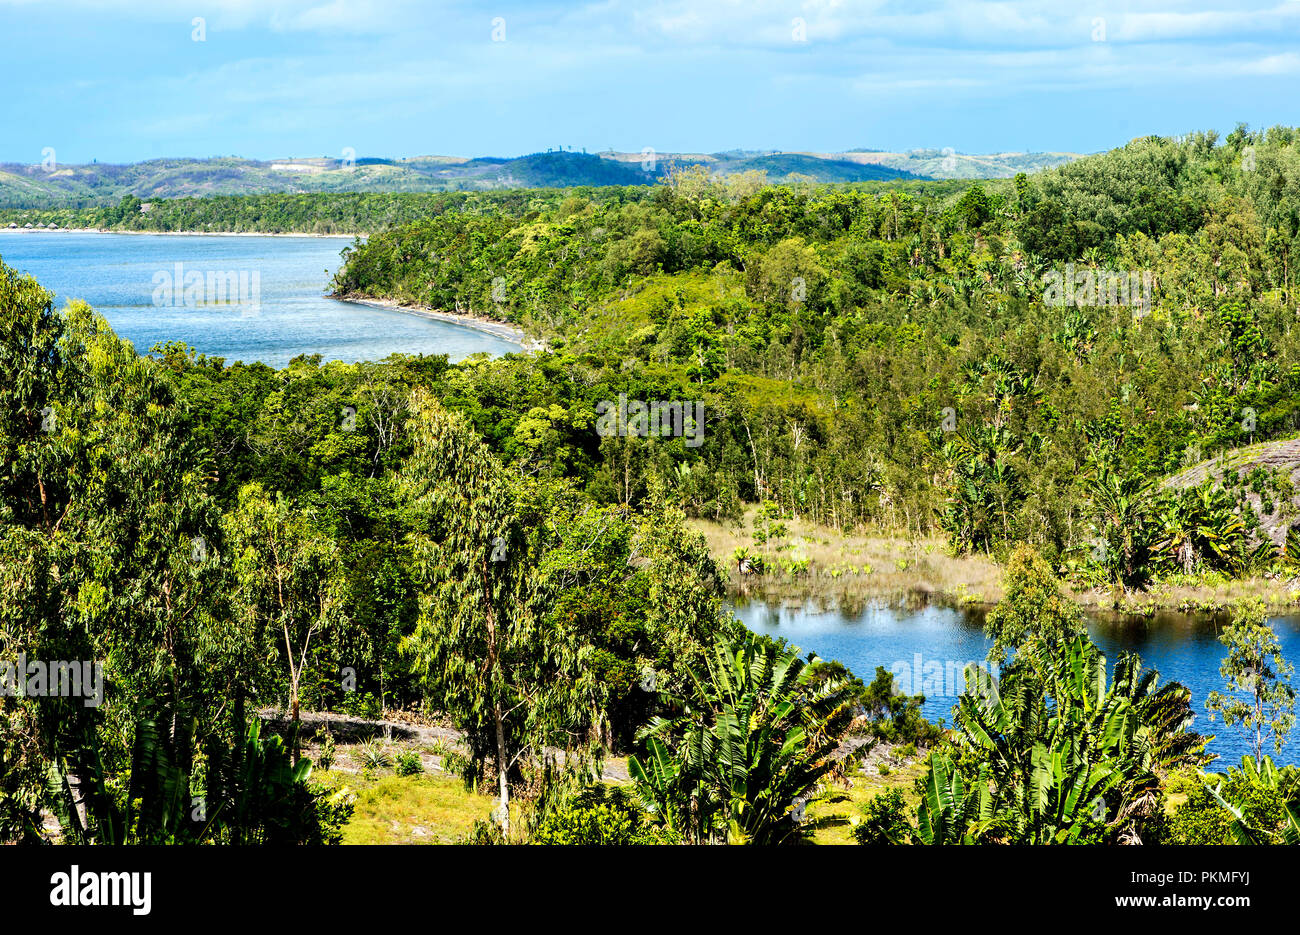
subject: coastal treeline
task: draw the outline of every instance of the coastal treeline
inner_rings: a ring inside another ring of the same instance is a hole
[[[93,201],[87,204],[0,206],[0,229],[8,226],[146,232],[186,232],[296,234],[369,234],[440,216],[448,212],[487,213],[503,212],[516,217],[552,209],[575,192],[593,201],[636,202],[651,196],[653,189],[646,185],[571,185],[561,188],[538,187],[460,191],[412,192],[398,190],[272,193],[164,198],[132,193],[118,199]],[[846,187],[862,190],[941,194],[960,189],[965,183],[953,181],[902,180],[856,183]],[[741,181],[764,177],[759,171],[738,174]]]

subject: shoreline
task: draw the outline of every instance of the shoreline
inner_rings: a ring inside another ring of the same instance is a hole
[[[690,526],[705,536],[711,556],[725,568],[728,601],[761,600],[771,605],[795,606],[807,603],[942,602],[961,607],[990,608],[1004,597],[1003,567],[985,555],[951,555],[944,539],[937,534],[910,541],[877,529],[851,535],[798,520],[786,520],[787,533],[775,548],[767,549],[753,541],[751,533],[753,510],[750,506],[741,522],[691,521]],[[1209,573],[1188,576],[1172,575],[1153,581],[1146,590],[1130,592],[1059,578],[1063,594],[1084,612],[1136,620],[1166,613],[1213,614],[1228,612],[1241,599],[1260,598],[1271,615],[1293,615],[1300,606],[1300,577],[1255,577],[1237,580]],[[740,572],[736,550],[744,550],[750,559],[761,559],[767,570]]]
[[[936,604],[987,611],[992,609],[1005,596],[1001,584],[976,590],[963,581],[953,587],[934,587],[923,571],[910,581],[886,583],[837,580],[816,572],[813,577],[792,580],[779,574],[738,578],[733,569],[727,580],[725,599],[734,605],[758,601],[770,606],[799,607],[810,603],[829,606],[882,603],[894,606],[918,606]],[[1178,586],[1158,582],[1151,590],[1119,595],[1106,589],[1077,587],[1063,578],[1058,582],[1065,597],[1087,615],[1134,622],[1166,615],[1227,615],[1241,599],[1258,598],[1263,601],[1269,616],[1294,616],[1300,607],[1300,590],[1286,583],[1271,582],[1264,579],[1247,579],[1216,585],[1207,584]]]
[[[344,295],[326,292],[325,297],[340,301],[388,311],[396,311],[477,330],[518,346],[522,351],[545,350],[545,343],[529,337],[524,330],[508,323],[480,316],[442,311],[425,306],[403,304],[391,299],[358,294]],[[366,238],[367,234],[347,234],[177,231],[122,231],[99,228],[11,228],[0,226],[0,234],[59,234],[63,233],[145,235],[203,237],[294,237],[332,239],[351,239]]]
[[[283,232],[229,231],[161,231],[139,230],[118,230],[99,228],[10,228],[6,226],[0,226],[0,234],[103,234],[210,237],[300,237],[305,238],[364,239],[370,235],[365,233],[353,234],[349,233],[339,234]]]
[[[518,345],[524,350],[544,349],[544,343],[529,337],[522,329],[504,322],[479,316],[447,312],[423,306],[398,303],[394,300],[355,294],[327,294],[327,297],[341,301],[389,311],[396,311],[471,328],[490,334],[501,339]]]

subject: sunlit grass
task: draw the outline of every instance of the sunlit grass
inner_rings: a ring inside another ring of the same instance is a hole
[[[403,777],[392,775],[368,778],[360,774],[325,771],[316,775],[348,786],[358,794],[353,818],[344,830],[343,845],[392,844],[443,844],[456,843],[469,833],[475,821],[488,819],[495,802],[490,796],[468,791],[458,778],[442,774],[427,774]]]
[[[962,602],[992,602],[1002,598],[1000,567],[984,555],[951,556],[942,537],[932,536],[911,541],[873,533],[849,534],[801,520],[783,520],[788,532],[776,545],[756,545],[752,535],[752,508],[740,522],[721,523],[701,520],[692,523],[705,537],[712,555],[728,569],[731,588],[771,599],[795,599],[814,595],[820,598],[887,596],[921,593],[943,595]],[[768,565],[767,574],[740,576],[731,555],[739,547],[744,547]],[[792,578],[781,566],[782,559],[808,559],[808,575]]]
[[[916,779],[925,773],[925,769],[921,759],[913,759],[904,766],[892,766],[887,775],[881,775],[874,764],[862,764],[848,778],[851,785],[847,789],[837,785],[820,799],[809,804],[807,813],[816,825],[812,837],[813,843],[821,845],[854,844],[852,829],[855,819],[860,820],[863,815],[863,807],[876,795],[894,788],[900,789],[909,807],[914,808],[920,801],[913,788]]]

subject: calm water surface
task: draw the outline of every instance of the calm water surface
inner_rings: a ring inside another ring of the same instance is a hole
[[[984,661],[991,643],[983,634],[983,612],[933,605],[911,609],[877,602],[861,608],[828,608],[811,601],[799,606],[778,607],[756,600],[734,604],[735,615],[753,631],[787,640],[804,651],[842,662],[866,682],[871,680],[878,665],[895,672],[900,681],[912,678],[911,693],[925,693],[924,713],[930,720],[952,722],[951,710],[964,685],[959,674],[964,663]],[[1208,615],[1166,614],[1147,619],[1092,618],[1089,625],[1091,639],[1106,653],[1110,669],[1121,650],[1140,654],[1145,668],[1156,668],[1162,683],[1173,679],[1190,688],[1198,714],[1192,729],[1217,736],[1208,749],[1221,757],[1215,768],[1239,765],[1241,755],[1252,752],[1238,729],[1225,730],[1221,719],[1210,724],[1204,705],[1209,691],[1224,689],[1219,667],[1227,651],[1217,638],[1216,620]],[[1293,664],[1300,662],[1300,617],[1290,616],[1271,619],[1285,658]],[[1278,756],[1266,747],[1277,763],[1300,763],[1300,728]]]
[[[118,334],[132,342],[139,353],[147,353],[154,344],[178,339],[211,356],[282,367],[299,354],[321,354],[325,360],[379,360],[393,353],[447,354],[454,361],[481,351],[497,356],[519,348],[502,338],[468,327],[330,299],[323,296],[340,261],[340,251],[352,241],[343,238],[180,236],[132,234],[0,233],[0,256],[7,265],[33,276],[56,295],[58,306],[70,299],[83,299],[105,316]],[[163,273],[174,281],[177,262],[185,273],[238,273],[259,273],[260,302],[204,305],[154,304],[156,276]]]

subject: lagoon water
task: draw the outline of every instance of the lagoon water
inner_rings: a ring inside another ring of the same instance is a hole
[[[57,306],[70,299],[83,299],[105,316],[118,334],[132,342],[139,353],[147,353],[155,343],[179,340],[210,356],[281,367],[300,354],[320,354],[326,360],[379,360],[393,353],[447,354],[454,362],[481,351],[495,356],[520,349],[516,344],[474,328],[327,298],[323,295],[340,261],[340,251],[352,242],[347,238],[7,232],[0,235],[0,256],[7,265],[31,275],[56,295]],[[185,306],[182,299],[155,305],[156,282],[174,280],[178,262],[183,273],[232,273],[258,274],[261,302]]]
[[[984,661],[991,642],[984,637],[982,612],[936,605],[916,607],[874,602],[862,607],[824,607],[810,601],[800,606],[771,606],[759,600],[737,601],[732,611],[753,631],[784,639],[808,652],[839,661],[868,683],[879,665],[899,675],[909,693],[925,693],[924,714],[930,721],[952,723],[952,708],[964,685],[957,674],[966,663]],[[1106,653],[1109,671],[1121,650],[1139,654],[1145,668],[1156,668],[1162,684],[1172,679],[1190,688],[1197,714],[1192,730],[1216,736],[1207,749],[1220,757],[1210,769],[1239,766],[1242,754],[1252,753],[1240,728],[1225,729],[1221,718],[1210,724],[1204,703],[1210,690],[1224,690],[1219,668],[1227,649],[1216,639],[1224,618],[1171,613],[1147,619],[1095,617],[1089,621],[1090,637]],[[1300,664],[1300,617],[1290,616],[1270,620],[1287,661]],[[1278,763],[1300,764],[1300,731],[1297,727],[1279,756],[1267,740],[1265,750]],[[939,662],[944,676],[933,677],[936,671],[925,664]]]

